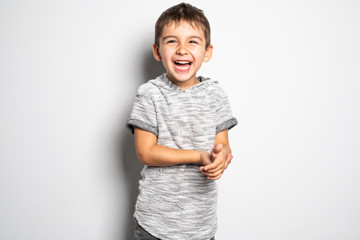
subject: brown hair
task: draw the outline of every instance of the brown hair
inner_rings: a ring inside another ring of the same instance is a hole
[[[169,8],[161,14],[156,23],[155,28],[155,44],[159,47],[159,39],[162,33],[164,26],[168,25],[174,22],[176,24],[183,20],[187,22],[191,25],[202,29],[205,35],[206,43],[206,47],[207,49],[211,42],[210,35],[210,25],[202,10],[195,7],[189,4],[185,3],[181,3]]]

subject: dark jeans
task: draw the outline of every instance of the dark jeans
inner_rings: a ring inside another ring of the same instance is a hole
[[[136,224],[135,235],[135,240],[161,240],[155,237],[150,234],[138,224]],[[214,236],[213,238],[209,239],[211,240],[215,240]]]

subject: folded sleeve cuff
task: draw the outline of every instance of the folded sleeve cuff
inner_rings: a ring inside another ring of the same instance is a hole
[[[134,134],[134,127],[137,127],[150,132],[156,135],[157,137],[158,133],[158,129],[155,127],[147,123],[140,120],[134,119],[129,119],[126,124],[126,128],[133,134]]]
[[[222,123],[217,126],[216,127],[216,134],[225,130],[226,129],[230,130],[232,128],[238,124],[238,122],[236,118],[234,117]]]

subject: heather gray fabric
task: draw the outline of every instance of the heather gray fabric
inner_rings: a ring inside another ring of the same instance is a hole
[[[137,240],[160,240],[160,239],[155,237],[150,234],[137,223],[136,226],[134,234],[134,239]],[[209,240],[215,240],[215,237],[213,237]]]
[[[138,127],[153,133],[157,136],[158,144],[172,148],[210,151],[213,147],[216,133],[235,126],[238,122],[232,115],[227,96],[221,88],[217,81],[198,77],[200,83],[193,86],[184,91],[174,84],[164,74],[140,86],[137,92],[136,98],[130,118],[127,123],[127,128],[133,132],[133,127]],[[189,164],[167,167],[158,167],[144,166],[141,174],[142,178],[139,182],[139,190],[134,217],[143,228],[152,235],[163,240],[181,240],[185,239],[200,240],[207,240],[214,236],[217,228],[216,209],[217,196],[216,189],[216,182],[208,179],[199,170],[199,166]]]

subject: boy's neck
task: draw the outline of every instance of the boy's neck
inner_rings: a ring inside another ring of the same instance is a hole
[[[166,75],[169,80],[174,84],[180,88],[180,89],[184,91],[185,90],[195,85],[200,83],[200,81],[195,77],[190,79],[186,81],[177,81],[172,79],[167,75]]]

